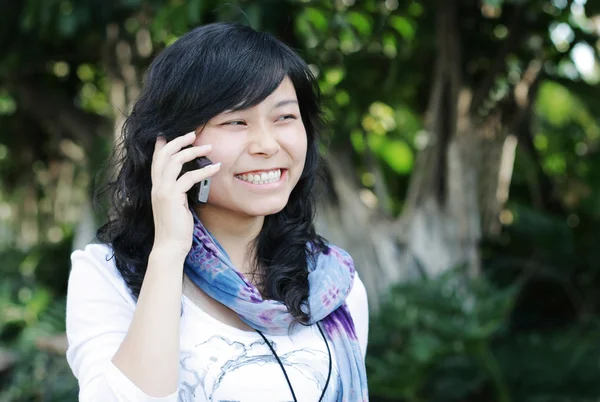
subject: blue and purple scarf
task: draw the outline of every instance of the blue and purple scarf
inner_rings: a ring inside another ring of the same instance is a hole
[[[359,346],[353,321],[345,301],[353,285],[355,270],[352,259],[347,252],[334,246],[329,246],[328,250],[318,255],[315,264],[309,264],[309,273],[308,278],[310,289],[308,304],[310,308],[310,325],[320,322],[334,349],[342,385],[339,402],[357,402],[368,401],[367,381],[364,360]],[[226,253],[202,224],[194,211],[190,207],[194,220],[193,244],[185,262],[184,272],[205,293],[237,313],[242,321],[253,328],[272,335],[286,335],[293,318],[282,301],[264,300],[256,287],[245,278],[232,264]]]

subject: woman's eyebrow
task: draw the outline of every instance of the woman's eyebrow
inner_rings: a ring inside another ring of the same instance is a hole
[[[290,99],[286,100],[283,100],[275,104],[272,109],[275,109],[284,106],[288,104],[292,104],[293,103],[298,104],[298,101],[294,99]]]
[[[290,104],[298,104],[298,101],[295,99],[286,99],[288,100],[284,100],[280,101],[273,106],[272,109],[274,109]],[[224,111],[221,114],[225,116],[231,114],[235,112],[240,111],[239,109],[232,109]]]

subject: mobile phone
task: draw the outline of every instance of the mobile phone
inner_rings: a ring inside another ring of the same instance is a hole
[[[199,203],[205,204],[207,202],[210,189],[211,179],[210,177],[203,180],[199,183],[194,184],[188,192],[188,199],[193,205],[197,205]],[[205,167],[212,164],[212,160],[204,156],[195,159],[191,161],[184,164],[180,176],[186,172],[189,171]],[[184,148],[188,148],[192,146],[191,145]]]
[[[208,199],[210,188],[211,178],[209,177],[200,182],[197,194],[197,198],[200,203],[206,203]],[[212,161],[206,157],[200,157],[195,159],[195,161],[198,166],[198,168],[202,168],[212,164]]]

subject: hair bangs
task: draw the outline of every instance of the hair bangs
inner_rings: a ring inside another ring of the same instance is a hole
[[[287,74],[281,59],[269,55],[270,57],[261,60],[259,57],[255,57],[244,65],[237,65],[233,68],[240,71],[231,72],[238,79],[230,81],[230,86],[227,91],[232,94],[231,99],[234,101],[228,111],[237,111],[250,108],[259,104],[274,92],[280,85]]]
[[[257,105],[263,101],[275,91],[286,77],[290,77],[295,86],[303,80],[305,85],[308,78],[302,68],[302,62],[296,54],[291,52],[272,36],[264,33],[252,32],[254,34],[244,37],[245,41],[237,42],[241,45],[231,49],[230,54],[222,54],[222,57],[239,60],[233,63],[221,60],[219,64],[229,67],[221,73],[227,80],[221,88],[221,99],[229,106],[225,109],[218,112],[243,110]]]
[[[235,24],[216,24],[198,28],[180,38],[156,59],[150,69],[145,92],[153,110],[158,111],[157,131],[163,132],[169,140],[202,125],[222,112],[243,110],[258,105],[277,89],[285,77],[289,77],[293,84],[303,113],[311,113],[315,108],[312,97],[315,81],[308,67],[298,54],[270,34],[255,31],[248,27]]]

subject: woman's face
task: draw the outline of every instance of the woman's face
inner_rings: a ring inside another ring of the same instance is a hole
[[[212,151],[209,157],[214,163],[222,162],[220,170],[212,179],[208,202],[209,206],[227,210],[249,216],[265,216],[279,212],[285,207],[291,192],[297,183],[303,170],[307,151],[307,136],[301,117],[295,89],[290,79],[286,77],[275,91],[258,105],[244,110],[233,112],[223,112],[212,119],[203,127],[196,131],[198,135],[194,145],[212,144]]]

